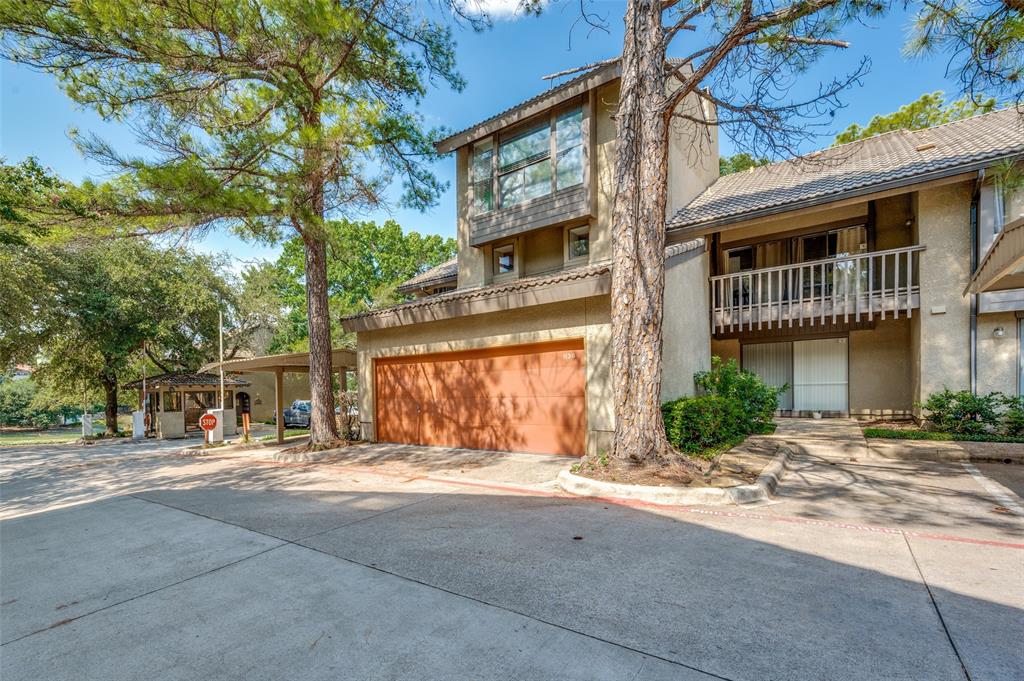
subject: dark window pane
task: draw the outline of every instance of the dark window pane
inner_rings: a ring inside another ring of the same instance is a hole
[[[578,258],[587,256],[589,253],[589,231],[574,231],[569,233],[569,254],[570,258]]]
[[[728,251],[728,273],[734,273],[753,269],[754,265],[754,255],[753,248],[748,247]]]
[[[828,240],[827,235],[822,234],[802,238],[803,249],[803,261],[812,261],[826,258],[829,256],[828,249]]]

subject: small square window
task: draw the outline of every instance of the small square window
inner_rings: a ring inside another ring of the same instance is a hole
[[[569,260],[575,260],[589,258],[590,247],[589,226],[582,226],[573,229],[569,229],[567,233],[567,256]]]
[[[511,243],[500,246],[494,248],[494,276],[513,273],[515,270],[515,259],[514,244]]]

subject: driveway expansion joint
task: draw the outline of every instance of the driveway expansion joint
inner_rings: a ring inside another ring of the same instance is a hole
[[[927,594],[933,609],[937,616],[947,640],[959,664],[964,677],[968,681],[973,681],[972,677],[967,667],[955,642],[944,617],[935,598],[931,588],[926,579],[911,545],[908,536],[904,533],[903,537],[913,563]]]

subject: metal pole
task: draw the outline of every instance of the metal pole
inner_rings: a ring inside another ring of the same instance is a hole
[[[220,385],[220,408],[224,410],[224,373],[223,364],[224,360],[223,353],[223,314],[221,309],[219,312],[219,357],[220,363],[219,367]]]

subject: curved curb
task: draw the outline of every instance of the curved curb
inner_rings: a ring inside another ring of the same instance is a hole
[[[958,441],[905,440],[886,438],[866,438],[868,451],[872,454],[887,460],[902,461],[920,461],[946,463],[968,462],[985,463],[1024,464],[1024,446],[1020,446],[1021,451],[1005,452],[1001,455],[975,454],[964,449]]]
[[[719,505],[752,503],[769,499],[786,471],[792,452],[791,446],[785,443],[780,445],[777,455],[765,466],[755,483],[727,488],[693,488],[632,485],[600,481],[576,475],[567,470],[562,471],[557,478],[558,485],[565,492],[578,496],[623,499],[668,505]]]

